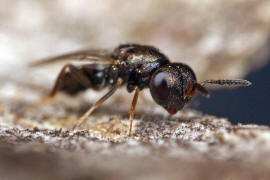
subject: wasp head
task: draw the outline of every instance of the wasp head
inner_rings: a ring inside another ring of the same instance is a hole
[[[184,64],[180,63],[172,63],[167,65],[163,66],[159,69],[152,75],[151,80],[149,86],[151,94],[156,103],[162,106],[171,114],[175,114],[179,110],[181,110],[184,106],[186,104],[190,101],[194,94],[200,92],[204,95],[208,96],[207,90],[196,81],[196,77],[194,73],[190,67]]]

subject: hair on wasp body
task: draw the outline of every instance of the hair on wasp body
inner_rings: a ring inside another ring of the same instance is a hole
[[[205,87],[210,85],[231,86],[248,86],[252,84],[246,80],[206,80],[201,83],[197,82],[195,74],[191,68],[187,65],[182,63],[176,63],[170,62],[168,58],[156,48],[152,46],[133,44],[124,44],[119,46],[112,51],[102,50],[86,50],[78,51],[48,58],[31,64],[32,67],[40,66],[58,62],[84,62],[79,64],[67,63],[61,70],[51,91],[48,96],[43,99],[39,102],[26,109],[25,114],[50,100],[59,92],[64,92],[71,95],[75,95],[80,92],[89,89],[100,90],[105,88],[109,88],[108,92],[97,101],[74,125],[73,129],[80,126],[92,112],[116,92],[119,87],[126,85],[127,91],[131,93],[135,91],[130,110],[130,121],[129,136],[131,136],[135,109],[140,91],[149,88],[152,97],[156,103],[160,105],[172,115],[183,108],[186,104],[190,102],[192,98],[195,94],[200,93],[205,97],[209,97],[209,93]]]

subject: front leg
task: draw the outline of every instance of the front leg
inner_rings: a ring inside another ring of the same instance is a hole
[[[134,118],[134,114],[138,98],[139,94],[139,90],[140,91],[138,87],[135,88],[135,93],[133,98],[130,111],[130,115],[129,119],[130,121],[129,136],[131,136],[132,132],[132,125]]]

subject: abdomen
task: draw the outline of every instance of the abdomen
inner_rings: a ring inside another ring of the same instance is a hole
[[[75,95],[79,93],[88,89],[99,90],[103,89],[103,88],[107,87],[108,83],[107,73],[109,69],[109,68],[99,64],[89,64],[85,65],[82,65],[78,67],[77,66],[76,74],[72,73],[72,74],[69,73],[65,74],[65,76],[62,81],[62,85],[60,89],[60,91],[64,92],[70,95]]]

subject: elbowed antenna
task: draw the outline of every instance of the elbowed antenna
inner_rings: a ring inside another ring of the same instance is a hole
[[[252,83],[250,81],[246,80],[239,79],[233,80],[229,80],[223,79],[225,80],[207,80],[202,82],[201,85],[204,86],[209,84],[210,85],[219,85],[223,86],[238,87],[244,87],[252,85]]]
[[[204,96],[208,98],[210,97],[210,94],[206,88],[202,85],[198,83],[195,83],[194,86],[195,90],[196,88],[197,90],[198,91]]]
[[[204,86],[196,82],[193,81],[189,83],[186,91],[183,96],[185,100],[187,97],[190,98],[195,95],[195,94],[199,92],[204,96],[208,98],[210,97],[210,94],[209,93]]]
[[[243,87],[250,86],[252,83],[250,81],[239,79],[235,79],[237,80],[208,80],[201,82],[203,83],[190,82],[188,86],[186,91],[183,96],[184,98],[189,97],[189,98],[196,94],[198,92],[199,92],[204,96],[208,98],[210,97],[210,95],[206,88],[207,85],[216,85],[232,87]]]

